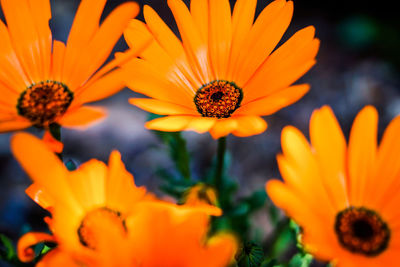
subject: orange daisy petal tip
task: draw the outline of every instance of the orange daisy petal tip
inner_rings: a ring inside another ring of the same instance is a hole
[[[275,0],[265,8],[255,20],[255,12],[257,1],[238,0],[233,8],[233,14],[228,0],[204,2],[192,1],[189,9],[182,0],[169,0],[168,4],[173,14],[181,37],[180,41],[150,6],[144,6],[144,14],[146,25],[138,21],[133,21],[125,32],[125,38],[129,46],[134,47],[150,36],[154,41],[138,55],[141,57],[125,65],[127,71],[126,82],[129,88],[150,98],[146,100],[134,100],[129,102],[147,111],[168,116],[146,123],[146,128],[164,131],[174,131],[191,130],[201,133],[210,132],[214,139],[232,134],[241,137],[256,135],[265,131],[268,127],[259,116],[269,115],[299,100],[309,89],[308,85],[291,85],[307,72],[315,63],[315,58],[319,49],[319,40],[315,38],[315,27],[309,26],[299,31],[280,47],[275,49],[289,25],[292,17],[293,9],[293,1]],[[200,118],[215,119],[198,127]]]
[[[282,132],[282,154],[277,157],[280,171],[284,181],[272,180],[268,181],[265,188],[272,201],[281,208],[303,228],[302,241],[305,248],[318,259],[334,262],[341,266],[393,266],[399,252],[397,244],[400,239],[400,232],[398,228],[400,198],[397,193],[398,187],[398,171],[400,164],[400,158],[394,156],[400,148],[400,115],[392,120],[384,132],[381,142],[377,144],[378,112],[373,106],[365,106],[354,119],[348,143],[331,108],[325,106],[314,111],[310,121],[310,142],[295,128],[291,126],[285,127]]]
[[[100,118],[105,115],[81,106],[86,103],[106,98],[124,88],[123,72],[119,67],[136,56],[146,44],[131,50],[122,58],[116,59],[102,67],[130,20],[139,13],[139,4],[132,2],[124,3],[113,10],[103,21],[99,27],[100,20],[106,1],[97,1],[85,0],[81,1],[72,26],[68,40],[66,44],[53,39],[49,24],[51,17],[50,1],[23,1],[16,5],[14,1],[2,0],[1,5],[7,23],[0,22],[0,35],[3,45],[1,53],[4,59],[0,66],[0,71],[4,74],[0,78],[1,87],[0,91],[4,107],[0,113],[0,132],[19,130],[31,126],[48,129],[54,122],[65,126],[72,127],[87,125],[89,121]]]

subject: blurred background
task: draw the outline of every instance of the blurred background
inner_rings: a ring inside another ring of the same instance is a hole
[[[380,118],[380,135],[391,119],[400,113],[400,54],[398,50],[400,46],[400,21],[392,3],[379,4],[372,1],[350,1],[340,0],[332,1],[294,0],[294,16],[284,39],[285,40],[298,30],[309,25],[315,25],[317,37],[321,40],[321,47],[317,59],[317,65],[299,81],[311,84],[311,91],[300,101],[266,118],[269,128],[264,134],[247,138],[228,137],[228,148],[233,162],[228,172],[240,184],[238,196],[244,196],[256,191],[263,190],[265,182],[271,177],[280,177],[277,167],[275,157],[280,151],[280,131],[286,125],[294,125],[308,136],[308,121],[313,110],[324,105],[330,105],[335,112],[346,135],[356,114],[364,105],[371,104],[378,108]],[[127,103],[127,98],[139,96],[126,88],[118,94],[97,104],[108,108],[109,118],[84,131],[62,129],[62,139],[65,145],[64,158],[73,160],[78,164],[94,157],[107,162],[109,153],[114,149],[119,150],[128,170],[133,174],[138,185],[145,185],[152,191],[157,191],[158,179],[156,170],[161,169],[174,172],[174,165],[170,158],[162,141],[153,133],[147,130],[143,126],[148,117],[147,113]],[[31,182],[10,153],[9,141],[12,134],[0,134],[0,232],[16,241],[21,234],[31,229],[41,231],[47,229],[42,217],[47,214],[23,193]],[[216,143],[209,134],[200,135],[192,132],[184,133],[191,159],[191,169],[195,178],[201,179],[209,168],[216,149]],[[65,42],[80,0],[51,0],[53,17],[51,24],[54,38]],[[176,25],[165,0],[140,0],[139,5],[151,5],[176,33]],[[266,208],[256,213],[253,218],[260,239],[264,241],[271,233]],[[121,0],[109,0],[105,9],[103,17],[119,4],[127,1]],[[257,15],[271,0],[258,0]],[[122,51],[127,48],[122,38],[114,51]],[[31,133],[41,134],[39,130],[29,129]],[[0,12],[1,19],[5,19]]]

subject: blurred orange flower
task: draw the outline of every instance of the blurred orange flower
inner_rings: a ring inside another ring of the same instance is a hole
[[[164,131],[194,130],[199,133],[210,132],[215,139],[232,133],[237,136],[250,136],[264,132],[268,126],[260,116],[269,115],[297,101],[309,90],[309,86],[305,84],[290,86],[315,64],[315,57],[319,48],[319,40],[314,38],[315,29],[311,26],[299,31],[280,47],[274,51],[290,22],[293,11],[293,1],[275,0],[265,8],[254,22],[254,17],[257,0],[238,0],[231,16],[231,8],[228,0],[191,0],[190,12],[182,0],[168,0],[168,4],[175,18],[182,41],[178,39],[152,8],[148,6],[143,7],[146,24],[133,19],[124,34],[129,47],[136,47],[142,39],[153,38],[153,41],[148,48],[140,53],[140,58],[135,59],[125,66],[129,73],[126,77],[128,87],[151,98],[131,98],[130,103],[150,112],[168,116],[150,121],[146,124],[146,128]]]
[[[215,207],[210,206],[208,210],[203,206],[180,205],[164,202],[144,202],[136,206],[132,215],[127,218],[126,225],[128,229],[132,247],[132,254],[137,267],[174,267],[178,266],[185,267],[225,267],[229,265],[233,259],[237,248],[237,240],[231,234],[225,233],[220,233],[208,239],[209,225],[209,215],[215,215]]]
[[[51,213],[52,218],[45,218],[53,235],[31,232],[24,235],[18,243],[18,255],[22,261],[32,261],[35,256],[32,246],[41,242],[53,242],[58,244],[57,248],[53,249],[39,262],[38,266],[57,266],[64,261],[69,266],[93,266],[173,267],[180,266],[184,267],[207,266],[223,267],[228,265],[233,258],[238,243],[232,235],[225,233],[208,238],[210,215],[221,216],[221,210],[215,206],[202,203],[193,196],[189,204],[181,205],[159,201],[154,196],[145,194],[145,189],[136,187],[132,176],[125,169],[118,152],[114,152],[110,155],[109,166],[97,160],[91,160],[83,164],[76,171],[68,171],[59,159],[44,142],[29,134],[21,133],[13,137],[11,143],[14,155],[35,183],[25,191],[31,198]]]
[[[52,39],[49,23],[51,16],[50,0],[1,0],[1,4],[6,20],[7,26],[0,20],[0,37],[1,41],[0,58],[0,132],[12,131],[33,126],[48,128],[53,122],[66,127],[84,126],[91,122],[104,116],[104,111],[98,108],[83,106],[83,104],[105,98],[117,92],[125,86],[122,79],[123,73],[117,66],[123,63],[126,59],[134,56],[146,44],[142,44],[127,52],[125,56],[111,62],[99,70],[106,60],[130,20],[138,14],[139,6],[132,2],[123,4],[115,9],[104,21],[99,27],[99,22],[106,0],[82,0],[73,23],[66,46],[63,42]]]
[[[400,149],[400,116],[396,117],[389,125],[384,133],[381,143],[377,146],[377,135],[378,115],[375,107],[367,106],[357,116],[352,127],[348,145],[337,121],[331,109],[325,106],[313,113],[310,122],[310,145],[305,138],[295,127],[285,127],[282,133],[282,155],[278,155],[277,159],[284,183],[277,180],[268,181],[266,190],[275,204],[282,209],[299,224],[303,230],[302,239],[305,249],[320,259],[332,261],[340,266],[398,266],[400,231],[398,227],[400,198],[398,192],[400,184],[399,176],[400,160],[398,153]]]
[[[102,251],[109,250],[109,240],[120,239],[126,235],[126,227],[124,221],[138,202],[152,198],[145,195],[145,188],[135,186],[133,176],[126,171],[119,153],[115,151],[111,153],[108,166],[97,160],[91,160],[83,164],[76,171],[68,171],[64,165],[54,153],[48,148],[44,142],[29,134],[21,133],[15,135],[11,142],[12,150],[15,156],[34,182],[27,190],[27,194],[40,205],[51,212],[52,218],[45,218],[54,236],[54,237],[40,235],[35,238],[35,234],[29,232],[28,237],[23,237],[19,245],[19,255],[21,260],[28,261],[34,256],[30,247],[37,240],[44,240],[51,239],[59,244],[60,248],[69,252],[73,255],[92,254],[94,250]],[[105,256],[110,254],[105,252]]]

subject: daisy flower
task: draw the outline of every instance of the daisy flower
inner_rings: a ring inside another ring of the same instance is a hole
[[[101,68],[130,20],[138,14],[140,8],[136,3],[128,2],[117,7],[104,21],[99,27],[99,22],[106,0],[82,0],[77,12],[66,44],[57,40],[53,40],[49,24],[51,17],[50,0],[1,0],[1,6],[6,19],[7,25],[0,21],[0,132],[4,132],[22,129],[32,126],[48,129],[50,125],[56,124],[68,127],[83,126],[104,116],[104,111],[98,108],[84,106],[84,104],[105,98],[117,92],[125,86],[122,78],[124,73],[117,66],[135,54],[146,45],[141,44],[128,52],[125,56],[113,61]]]
[[[400,186],[399,172],[400,168],[400,158],[398,154],[400,147],[400,116],[395,118],[386,129],[378,146],[377,141],[378,114],[374,107],[368,106],[361,110],[355,119],[351,131],[348,144],[331,109],[326,106],[313,112],[310,122],[310,144],[296,128],[289,126],[282,131],[282,154],[277,157],[280,171],[284,181],[272,180],[267,183],[266,189],[273,202],[282,209],[300,225],[303,231],[301,239],[305,249],[319,259],[333,262],[339,266],[398,266],[398,256],[400,252],[400,214],[399,210],[400,198],[398,193]]]
[[[11,143],[14,155],[35,183],[25,191],[33,200],[51,213],[51,217],[44,218],[53,234],[30,232],[21,237],[18,243],[18,256],[24,262],[32,261],[35,257],[33,246],[41,242],[54,242],[58,246],[45,255],[37,266],[79,266],[108,267],[113,266],[156,267],[160,266],[169,267],[193,267],[197,266],[224,267],[231,262],[236,251],[238,241],[232,234],[222,233],[209,237],[210,215],[221,216],[221,210],[214,205],[207,205],[192,197],[188,204],[182,205],[160,201],[150,194],[145,194],[145,189],[136,187],[132,175],[127,172],[121,160],[120,154],[115,151],[111,153],[108,166],[97,160],[91,160],[83,164],[76,171],[68,171],[61,161],[44,142],[29,134],[21,133],[13,137]]]
[[[315,57],[319,48],[319,40],[314,38],[315,29],[311,26],[304,28],[293,35],[287,42],[275,49],[289,25],[293,11],[293,1],[277,0],[268,5],[254,22],[257,0],[237,0],[232,13],[229,0],[192,0],[189,9],[182,0],[168,0],[168,4],[173,14],[182,40],[176,36],[151,7],[145,6],[143,11],[146,24],[133,19],[124,33],[128,45],[135,48],[142,39],[152,38],[152,43],[135,59],[125,66],[129,74],[125,77],[129,88],[148,97],[130,99],[131,103],[147,111],[166,116],[146,123],[146,128],[163,131],[193,130],[200,133],[209,132],[215,138],[223,137],[231,133],[241,137],[255,135],[265,131],[268,125],[260,116],[269,115],[299,100],[310,88],[307,84],[291,85],[315,64]]]
[[[127,218],[126,223],[128,229],[132,247],[132,256],[137,267],[174,267],[178,266],[185,267],[226,267],[232,262],[237,248],[237,240],[232,234],[226,233],[219,233],[213,236],[209,237],[210,215],[215,215],[215,207],[210,206],[208,210],[204,206],[180,205],[164,202],[144,202],[139,205],[136,205],[133,213]]]
[[[111,153],[108,166],[97,160],[91,160],[83,164],[76,171],[68,171],[62,162],[48,147],[45,143],[30,134],[22,133],[14,135],[11,142],[12,150],[16,158],[35,183],[27,189],[27,194],[42,207],[50,211],[52,218],[45,218],[53,235],[38,233],[29,233],[22,237],[18,246],[19,255],[22,261],[31,261],[34,256],[31,246],[39,242],[48,241],[55,242],[59,245],[57,249],[67,252],[79,261],[83,258],[99,258],[92,255],[95,251],[101,255],[115,257],[120,254],[124,256],[126,251],[116,248],[111,250],[109,243],[113,240],[122,240],[126,233],[125,220],[137,203],[153,197],[145,196],[145,188],[137,187],[131,174],[127,172],[121,160],[120,154],[115,151]],[[114,251],[114,256],[105,251]]]

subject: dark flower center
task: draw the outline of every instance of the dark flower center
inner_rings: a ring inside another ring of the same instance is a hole
[[[235,83],[222,80],[216,80],[202,86],[197,92],[195,96],[194,101],[198,111],[203,117],[224,118],[229,118],[236,109],[240,107],[241,102],[243,98],[243,94],[241,89]]]
[[[361,207],[350,207],[338,213],[335,224],[335,230],[339,241],[343,247],[352,252],[366,255],[367,256],[375,256],[380,254],[387,248],[390,238],[390,231],[387,225],[375,211]]]
[[[20,95],[17,106],[18,114],[30,120],[32,124],[38,127],[47,127],[54,122],[57,118],[65,113],[73,100],[73,94],[65,84],[55,81],[47,81],[37,83],[30,86]]]

